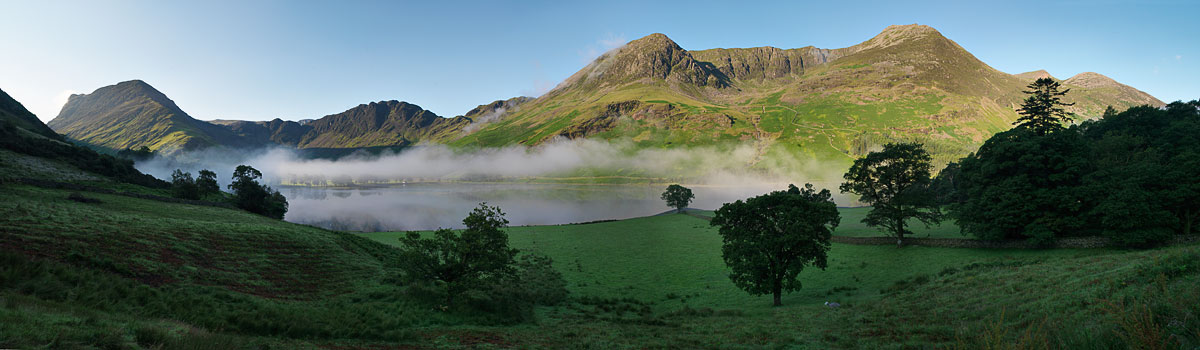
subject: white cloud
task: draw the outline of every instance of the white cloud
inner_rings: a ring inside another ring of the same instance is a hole
[[[1181,60],[1183,56],[1177,54],[1175,57],[1176,60],[1179,61]]]
[[[589,45],[578,52],[583,63],[589,63],[601,55],[609,51],[622,46],[629,41],[624,34],[618,34],[608,33],[605,37],[600,39],[596,42]]]

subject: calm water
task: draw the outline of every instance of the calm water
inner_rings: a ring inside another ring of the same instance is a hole
[[[513,226],[559,224],[648,216],[671,210],[659,197],[665,185],[591,185],[476,183],[420,183],[416,184],[346,188],[283,187],[281,191],[288,197],[290,208],[285,219],[292,222],[309,224],[332,229],[356,231],[394,231],[435,229],[441,227],[459,228],[464,217],[482,201],[501,207]],[[714,210],[724,203],[786,188],[786,185],[705,186],[691,186],[696,197],[691,207]]]

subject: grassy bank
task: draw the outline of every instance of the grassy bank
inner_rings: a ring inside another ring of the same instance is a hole
[[[720,256],[721,237],[704,219],[674,214],[581,225],[513,227],[509,232],[513,247],[550,255],[568,282],[572,300],[564,306],[540,308],[534,321],[513,323],[465,310],[438,310],[395,282],[397,233],[348,234],[273,220],[235,210],[88,192],[81,194],[100,203],[68,201],[69,191],[8,183],[0,185],[0,347],[101,349],[106,348],[503,348],[979,348],[1016,344],[1021,348],[1125,348],[1141,344],[1195,346],[1199,337],[1200,249],[1193,245],[1142,251],[1104,250],[1013,250],[833,245],[827,270],[808,270],[799,275],[804,289],[784,296],[784,307],[771,308],[769,297],[753,297],[733,287]],[[866,208],[843,209],[839,235],[880,235],[858,223]],[[961,237],[950,224],[918,232],[918,236]],[[825,300],[843,303],[837,310],[823,306]]]

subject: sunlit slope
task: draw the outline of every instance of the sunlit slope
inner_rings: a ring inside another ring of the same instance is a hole
[[[192,118],[164,94],[139,79],[100,88],[90,94],[72,95],[57,117],[49,122],[48,126],[72,139],[94,146],[115,150],[146,147],[156,151],[169,152],[220,146],[245,147],[255,144],[234,134],[227,129]]]
[[[1027,79],[995,70],[934,29],[923,25],[891,26],[874,38],[847,48],[829,50],[810,47],[785,50],[771,47],[685,51],[663,34],[655,34],[631,42],[604,55],[543,96],[481,130],[453,142],[459,145],[492,146],[542,143],[557,137],[579,138],[627,139],[645,147],[678,147],[721,143],[756,142],[764,144],[760,152],[766,156],[805,156],[844,162],[884,143],[895,141],[917,141],[926,142],[941,162],[967,154],[993,133],[1009,128],[1017,116],[1015,109],[1022,100]],[[1065,83],[1073,91],[1067,100],[1078,104],[1070,109],[1084,117],[1096,117],[1109,105],[1119,108],[1145,104],[1162,105],[1156,98],[1119,83],[1089,84],[1070,78]]]

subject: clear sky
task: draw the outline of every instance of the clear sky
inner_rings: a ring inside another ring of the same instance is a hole
[[[84,93],[125,80],[142,79],[164,92],[192,116],[201,119],[307,119],[340,112],[364,102],[394,99],[412,102],[443,116],[460,115],[479,104],[520,95],[540,95],[608,49],[657,31],[668,35],[686,49],[763,46],[840,48],[867,40],[891,24],[928,24],[995,68],[1012,74],[1041,68],[1062,79],[1084,71],[1097,71],[1167,101],[1200,99],[1200,1],[954,1],[921,3],[906,1],[782,1],[778,2],[714,1],[649,2],[645,1],[377,1],[32,1],[0,0],[0,87],[44,120],[53,119],[70,93]]]

